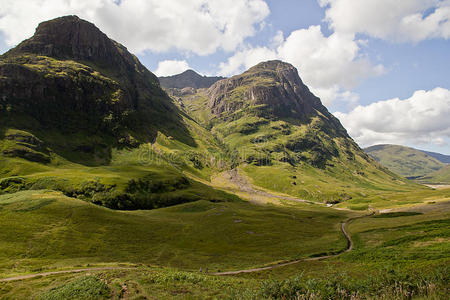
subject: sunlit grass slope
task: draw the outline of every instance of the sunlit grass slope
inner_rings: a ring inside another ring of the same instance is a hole
[[[242,201],[216,203],[201,201],[151,211],[116,211],[64,196],[57,192],[40,190],[14,193],[0,196],[0,271],[3,275],[93,263],[114,263],[153,264],[197,271],[201,267],[214,271],[259,266],[275,262],[342,250],[347,244],[340,231],[339,223],[347,217],[349,213],[313,206],[304,206],[302,210],[295,208],[253,205]]]

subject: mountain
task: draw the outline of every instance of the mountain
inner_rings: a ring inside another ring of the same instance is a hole
[[[450,165],[447,165],[438,170],[428,174],[422,177],[418,178],[418,181],[422,183],[435,184],[446,184],[446,185],[450,184]]]
[[[381,164],[389,169],[393,172],[406,177],[414,179],[430,174],[444,167],[446,165],[439,160],[423,151],[403,146],[395,145],[375,145],[364,149],[367,153],[373,157]]]
[[[0,194],[29,189],[47,189],[60,191],[67,195],[116,209],[150,209],[199,200],[233,201],[237,198],[210,186],[221,186],[221,178],[231,169],[241,176],[238,185],[248,179],[249,183],[267,189],[307,199],[333,203],[348,201],[358,209],[364,209],[366,202],[359,202],[362,197],[376,190],[406,190],[417,186],[383,168],[359,148],[340,123],[303,84],[296,69],[292,65],[279,61],[262,62],[239,75],[217,81],[208,88],[170,89],[171,98],[160,86],[157,78],[120,44],[110,39],[94,25],[75,16],[67,16],[41,23],[32,37],[0,57]]]
[[[443,163],[450,164],[450,155],[446,155],[439,153],[427,151],[421,151],[428,155],[435,158],[436,159]]]
[[[297,71],[292,65],[279,61],[269,61],[258,64],[242,74],[218,81],[206,90],[198,90],[193,93],[177,96],[181,108],[185,111],[222,141],[229,154],[232,161],[253,183],[261,187],[305,198],[333,202],[344,201],[359,195],[356,191],[379,187],[390,188],[400,185],[407,186],[409,183],[382,167],[360,149],[358,145],[350,138],[342,125],[321,103],[320,99],[313,95],[300,78]]]
[[[199,74],[192,70],[187,70],[183,72],[183,73],[171,76],[163,77],[159,77],[160,84],[165,88],[171,88],[182,89],[188,87],[196,89],[203,88],[209,88],[213,84],[218,81],[225,78],[223,77],[211,77],[203,76]]]
[[[134,55],[130,54],[125,47],[110,39],[93,24],[74,16],[66,16],[39,24],[34,35],[0,57],[0,193],[28,189],[52,189],[61,191],[72,197],[76,197],[114,208],[130,209],[141,208],[152,208],[209,198],[216,200],[229,197],[184,176],[183,171],[188,170],[200,177],[211,170],[206,164],[200,165],[196,158],[202,155],[208,157],[209,153],[221,150],[211,135],[183,113],[160,87],[157,77],[145,68]]]
[[[125,47],[111,40],[94,25],[75,16],[68,16],[45,22],[39,25],[34,36],[20,44],[0,57],[1,121],[2,125],[14,126],[26,129],[53,131],[64,136],[82,133],[92,137],[92,153],[96,154],[96,148],[105,148],[105,139],[117,140],[119,145],[129,146],[134,143],[154,141],[157,131],[164,131],[169,135],[173,135],[187,143],[193,143],[181,119],[177,109],[160,88],[157,77],[146,69]],[[61,147],[61,143],[47,139],[50,146]],[[69,144],[63,147],[68,151],[77,150]]]

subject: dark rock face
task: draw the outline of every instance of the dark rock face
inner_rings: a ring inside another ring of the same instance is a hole
[[[0,57],[0,127],[15,128],[33,132],[40,130],[44,132],[51,130],[63,135],[78,134],[85,136],[96,136],[95,140],[102,145],[114,143],[132,147],[154,140],[157,130],[190,144],[193,142],[174,103],[160,87],[157,77],[145,68],[136,57],[128,52],[125,47],[110,39],[94,25],[75,16],[67,16],[41,23],[38,27],[34,36],[24,41]]]
[[[31,39],[25,41],[18,45],[15,51],[29,52],[51,57],[75,59],[82,59],[100,61],[106,61],[118,54],[113,42],[94,25],[84,20],[79,19],[77,16],[67,16],[44,22],[39,25],[34,35]]]
[[[9,51],[6,55],[22,53],[31,53],[61,59],[68,59],[88,63],[90,62],[107,69],[114,70],[118,73],[124,72],[128,73],[137,72],[149,77],[150,81],[157,82],[157,77],[146,69],[138,60],[135,56],[128,52],[126,48],[120,44],[110,39],[93,24],[87,21],[81,19],[76,16],[66,16],[47,21],[39,24],[33,37],[20,43],[17,47]]]
[[[188,87],[197,89],[202,88],[209,88],[213,84],[218,81],[224,79],[224,77],[212,77],[202,76],[194,71],[192,70],[186,70],[185,72],[176,75],[164,77],[159,77],[160,82],[161,86],[167,88],[171,88],[182,89]]]
[[[10,104],[10,110],[7,114],[13,116],[19,114],[29,116],[39,121],[40,125],[49,128],[57,128],[69,132],[77,130],[105,130],[108,125],[105,118],[110,117],[110,122],[121,121],[124,112],[132,108],[132,101],[130,96],[120,92],[120,85],[116,82],[103,77],[93,75],[94,69],[80,65],[76,65],[72,68],[66,67],[61,69],[62,74],[32,70],[21,64],[7,64],[0,64],[0,87],[1,93],[0,106],[4,107]],[[33,57],[23,58],[23,64],[46,65],[49,59],[41,59]],[[112,97],[116,93],[116,98]]]
[[[315,109],[323,110],[320,100],[312,94],[299,77],[296,69],[292,65],[278,61],[270,61],[261,63],[242,74],[228,79],[222,80],[213,85],[208,91],[210,99],[209,106],[214,114],[228,113],[241,108],[247,105],[264,105],[269,109],[281,115],[292,115],[298,118],[302,118],[313,113]],[[238,104],[231,105],[230,101],[223,100],[232,97],[237,88],[244,88],[242,98],[246,100]]]

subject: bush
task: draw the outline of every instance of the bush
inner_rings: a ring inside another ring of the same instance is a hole
[[[111,296],[111,292],[108,286],[101,280],[94,276],[86,276],[74,280],[68,283],[52,289],[44,293],[37,297],[37,299],[42,300],[64,300],[68,299],[79,300],[109,299]]]

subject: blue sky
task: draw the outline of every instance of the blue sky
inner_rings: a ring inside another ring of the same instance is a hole
[[[213,0],[155,1],[123,0],[119,2],[111,0],[0,0],[0,53],[5,51],[32,34],[39,22],[62,15],[75,14],[96,24],[100,29],[135,53],[144,65],[159,75],[171,75],[190,67],[202,74],[231,76],[239,73],[260,61],[271,59],[281,59],[296,66],[302,79],[323,102],[341,121],[355,140],[363,147],[379,143],[395,143],[450,154],[450,36],[450,0],[231,0],[223,1]]]

